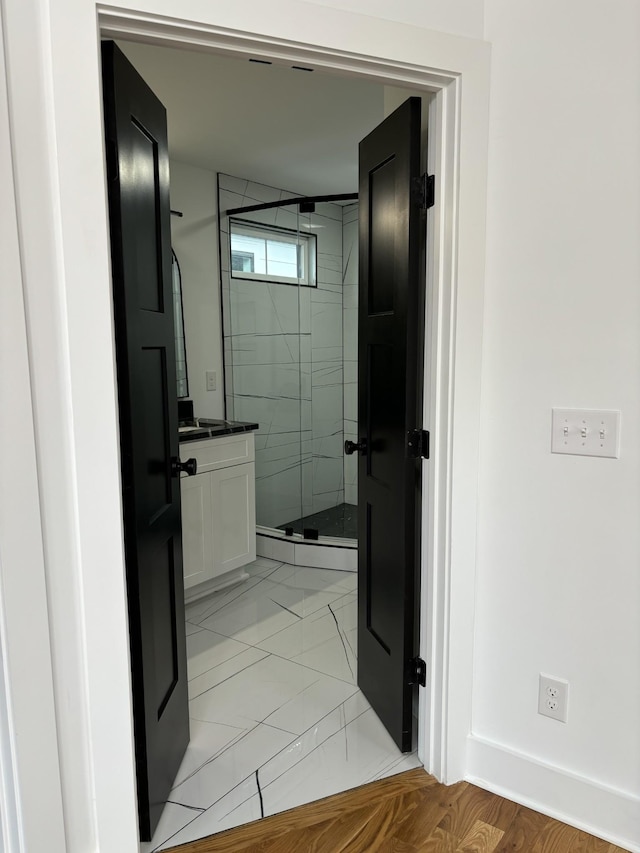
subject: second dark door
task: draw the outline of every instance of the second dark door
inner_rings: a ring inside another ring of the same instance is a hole
[[[418,651],[421,463],[414,457],[412,431],[421,426],[424,295],[424,245],[425,223],[420,197],[421,98],[410,98],[360,143],[359,240],[358,421],[359,425],[358,512],[359,545],[358,568],[358,684],[402,752],[412,750],[413,661]]]

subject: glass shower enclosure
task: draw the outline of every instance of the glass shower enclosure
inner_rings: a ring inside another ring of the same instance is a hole
[[[292,537],[356,539],[357,458],[344,455],[344,440],[357,440],[357,253],[358,205],[351,197],[329,202],[300,199],[294,193],[221,174],[218,179],[226,406],[228,419],[256,422],[256,513],[258,526]]]

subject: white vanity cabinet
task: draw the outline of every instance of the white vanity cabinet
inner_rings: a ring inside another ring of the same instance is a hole
[[[197,474],[191,477],[181,474],[181,489],[184,579],[185,590],[204,583],[214,587],[218,578],[251,562],[256,559],[255,482],[255,463],[254,436],[251,431],[181,443],[181,459],[193,458],[197,459]]]

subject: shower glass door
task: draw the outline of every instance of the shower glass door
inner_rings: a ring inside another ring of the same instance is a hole
[[[344,438],[357,439],[357,205],[307,201],[259,210],[250,208],[292,198],[292,193],[219,174],[219,197],[226,399],[228,419],[259,423],[256,435],[256,513],[258,526],[289,536],[356,538],[357,459],[344,456]]]
[[[260,527],[280,528],[302,517],[302,436],[303,400],[301,370],[300,286],[308,277],[308,265],[300,241],[297,208],[284,207],[225,214],[227,210],[254,206],[281,199],[281,191],[228,176],[219,175],[219,187],[226,402],[228,419],[260,424],[255,436],[256,460],[256,519]]]
[[[305,528],[322,536],[343,536],[342,509],[344,502],[344,444],[342,250],[342,206],[335,203],[314,203],[313,210],[299,216],[301,231],[314,235],[317,246],[316,286],[309,292],[307,300],[301,300],[301,321],[310,332],[309,361],[302,366],[308,404],[305,436],[309,436],[302,493]]]
[[[302,490],[303,519],[296,529],[304,534],[345,539],[357,539],[357,457],[344,455],[344,438],[357,440],[357,249],[358,205],[310,201],[306,207],[314,209],[299,214],[300,234],[312,234],[316,242],[316,286],[300,293],[300,326],[302,335],[308,333],[308,340],[304,341],[301,365],[303,397],[303,467]]]

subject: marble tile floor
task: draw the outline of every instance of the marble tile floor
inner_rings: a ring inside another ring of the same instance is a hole
[[[186,606],[186,617],[191,740],[152,842],[141,845],[141,853],[162,850],[301,805],[421,765],[415,754],[401,754],[356,685],[357,574],[296,566],[259,558],[247,568],[249,580]]]
[[[326,536],[351,539],[357,539],[357,506],[344,502],[327,509],[289,522],[276,528],[284,531],[288,527],[292,527],[295,533],[301,534],[305,528],[317,529],[320,536]]]

